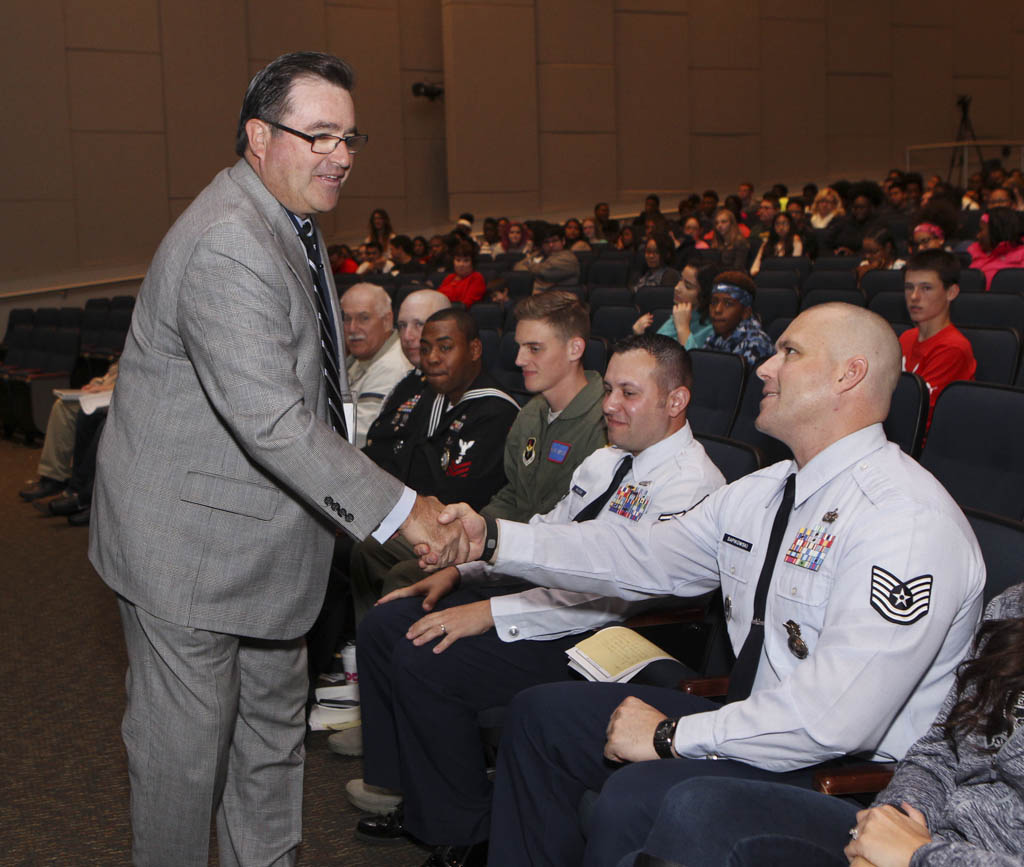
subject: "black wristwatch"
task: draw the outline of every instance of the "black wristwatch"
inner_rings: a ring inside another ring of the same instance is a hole
[[[666,718],[659,723],[654,731],[653,742],[654,748],[658,756],[663,759],[674,758],[673,746],[674,736],[679,721],[678,719]]]
[[[485,538],[483,551],[480,558],[487,563],[493,563],[493,559],[496,552],[498,541],[498,530],[497,521],[490,516],[484,515],[485,527]]]

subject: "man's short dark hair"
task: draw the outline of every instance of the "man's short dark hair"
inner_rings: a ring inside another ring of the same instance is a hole
[[[562,290],[550,290],[520,299],[513,311],[517,321],[542,321],[548,324],[566,341],[576,337],[588,340],[590,335],[590,323],[589,308],[573,293]]]
[[[761,196],[761,201],[767,201],[776,210],[780,210],[780,202],[779,197],[770,192],[769,192]]]
[[[719,196],[717,192],[713,189],[707,189],[702,193],[702,198],[710,198],[717,202],[719,200]]]
[[[959,260],[953,253],[942,249],[931,249],[918,252],[911,256],[906,266],[905,272],[914,271],[935,271],[939,276],[944,288],[948,289],[959,281],[961,269]]]
[[[613,355],[636,350],[648,353],[655,362],[658,380],[666,394],[681,386],[685,386],[689,391],[693,390],[693,376],[691,360],[687,351],[679,342],[663,335],[645,332],[639,335],[630,335],[616,342],[613,347]]]
[[[389,240],[390,245],[395,247],[401,250],[409,256],[413,256],[413,247],[412,240],[406,235],[396,235]]]
[[[543,241],[546,241],[551,238],[559,238],[564,244],[565,236],[564,227],[557,225],[552,225],[547,228],[543,235]]]
[[[248,120],[256,118],[272,123],[279,122],[289,109],[289,97],[292,84],[297,79],[305,77],[320,78],[347,91],[352,91],[355,81],[354,72],[346,62],[332,55],[318,52],[296,52],[283,55],[272,61],[255,75],[250,82],[243,100],[236,133],[235,151],[238,156],[243,156],[249,142],[245,126]]]
[[[457,308],[445,308],[434,313],[424,322],[424,327],[431,322],[451,320],[455,322],[456,327],[464,336],[468,343],[479,338],[479,330],[475,319],[465,310]]]
[[[645,198],[645,203],[648,201],[653,201],[655,206],[656,207],[660,207],[660,197],[654,193],[650,193]]]

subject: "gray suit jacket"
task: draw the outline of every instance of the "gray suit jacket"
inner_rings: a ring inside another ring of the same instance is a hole
[[[220,173],[176,222],[161,244],[140,289],[99,454],[89,554],[93,564],[112,589],[153,615],[186,626],[264,638],[291,638],[306,632],[321,607],[337,526],[361,539],[375,529],[397,503],[404,487],[331,430],[326,421],[326,400],[312,282],[303,248],[286,213],[246,162]]]

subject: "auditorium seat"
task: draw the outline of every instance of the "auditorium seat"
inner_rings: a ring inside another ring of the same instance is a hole
[[[687,412],[688,421],[695,433],[728,436],[733,425],[739,407],[745,373],[745,364],[739,356],[730,353],[698,349],[689,352],[692,365],[695,386]]]
[[[633,293],[627,288],[623,286],[599,286],[591,289],[588,301],[592,312],[607,306],[630,307],[634,305]]]
[[[867,306],[864,296],[858,289],[818,288],[808,290],[805,285],[805,291],[800,310],[804,310],[820,304],[840,302],[862,307]],[[810,283],[816,275],[812,275],[807,282]]]
[[[868,305],[869,309],[877,313],[892,324],[902,324],[907,325],[911,322],[907,311],[904,292],[880,292],[871,299]]]
[[[800,276],[800,283],[803,284],[807,277],[811,273],[812,263],[810,259],[804,256],[798,257],[771,257],[762,260],[762,270],[795,270]]]
[[[891,403],[889,413],[883,425],[887,438],[898,445],[906,453],[915,459],[919,455],[926,428],[929,403],[929,391],[924,381],[919,375],[904,370],[900,375]]]
[[[937,399],[932,422],[920,459],[922,465],[934,474],[961,506],[979,509],[1019,520],[1024,516],[1024,453],[1020,441],[1020,431],[1024,429],[1024,390],[996,384],[956,381],[946,387]]]
[[[795,290],[787,288],[759,288],[754,299],[753,309],[765,327],[779,318],[794,318],[797,314],[799,306],[799,299]]]
[[[1016,294],[1024,292],[1024,268],[1018,268],[1005,268],[1001,269],[994,274],[991,281],[990,288],[990,293],[1009,293]]]
[[[802,291],[804,295],[817,290],[848,290],[857,291],[857,279],[853,271],[814,271],[803,280]]]
[[[1011,384],[1014,380],[1018,367],[1021,349],[1021,340],[1019,332],[1012,328],[985,328],[965,327],[960,329],[971,344],[977,364],[975,380],[981,382]]]
[[[762,270],[753,278],[759,294],[762,289],[788,289],[797,293],[800,286],[800,273],[794,269],[773,269],[762,266]]]
[[[1012,294],[972,293],[959,295],[951,304],[950,315],[953,323],[959,327],[1013,327],[1024,333],[1024,296]]]
[[[728,437],[709,434],[695,434],[695,438],[702,444],[708,456],[722,473],[728,484],[765,466],[765,457],[762,451],[755,446]]]
[[[763,383],[752,369],[747,375],[736,417],[729,434],[731,438],[758,447],[764,455],[767,464],[792,459],[792,453],[788,447],[780,441],[756,429],[755,421],[760,409],[760,403],[763,392]]]
[[[981,270],[967,267],[961,269],[959,280],[958,284],[962,293],[984,293],[986,284],[984,273]]]
[[[617,340],[632,333],[632,326],[638,317],[638,311],[633,306],[618,306],[610,305],[597,308],[593,311],[591,331],[594,335],[612,341]]]
[[[905,276],[903,270],[881,270],[877,269],[865,273],[861,282],[861,289],[868,301],[880,292],[904,292]]]
[[[674,286],[658,286],[656,287],[643,287],[637,290],[633,300],[640,313],[652,312],[658,309],[671,309],[674,303]],[[590,303],[593,307],[593,299]]]

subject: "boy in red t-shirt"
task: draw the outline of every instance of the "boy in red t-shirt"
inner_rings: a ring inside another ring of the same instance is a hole
[[[976,365],[971,344],[951,322],[949,309],[952,301],[958,296],[960,267],[958,260],[952,253],[941,249],[931,249],[914,254],[905,268],[905,297],[910,319],[917,327],[904,332],[899,338],[904,360],[904,369],[919,374],[925,381],[929,390],[929,427],[938,394],[952,381],[974,379]]]

